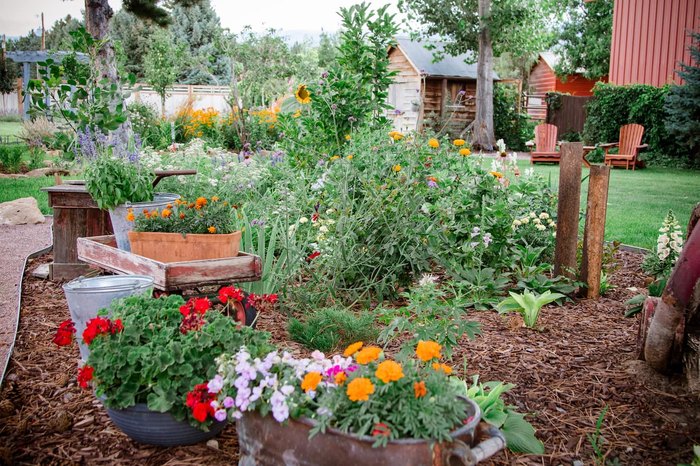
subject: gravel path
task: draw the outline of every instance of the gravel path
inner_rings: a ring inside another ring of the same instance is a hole
[[[46,217],[46,221],[40,224],[20,225],[0,225],[0,277],[4,278],[0,282],[0,383],[8,360],[10,347],[13,341],[16,327],[17,311],[19,292],[18,288],[21,278],[22,267],[27,256],[31,253],[49,246],[52,242],[51,235],[52,217]]]

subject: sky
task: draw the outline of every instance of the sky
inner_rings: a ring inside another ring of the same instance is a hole
[[[335,32],[340,28],[340,19],[337,13],[340,7],[347,7],[360,2],[360,0],[306,0],[302,1],[280,0],[256,0],[252,2],[246,2],[230,0],[210,0],[221,20],[222,26],[234,32],[240,31],[244,26],[249,25],[256,31],[263,31],[269,28],[286,31],[307,31],[312,34],[322,31]],[[41,28],[40,14],[44,12],[47,31],[55,21],[69,14],[75,17],[82,17],[81,11],[84,7],[84,0],[0,0],[0,33],[9,36],[18,36],[25,35],[32,29]],[[369,0],[375,9],[386,3],[392,4],[390,11],[396,13],[397,0]],[[108,0],[115,12],[121,7],[121,0]]]

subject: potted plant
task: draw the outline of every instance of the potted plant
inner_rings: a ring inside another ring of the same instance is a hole
[[[79,369],[78,380],[82,387],[93,386],[97,395],[103,402],[112,421],[133,439],[144,443],[167,446],[190,444],[204,440],[216,434],[223,428],[225,419],[215,417],[206,388],[206,382],[216,374],[215,358],[225,352],[245,345],[253,355],[265,354],[272,348],[268,341],[268,334],[241,325],[223,313],[213,308],[208,298],[193,298],[186,302],[181,296],[172,295],[158,298],[136,296],[114,301],[109,308],[110,318],[99,316],[89,321],[81,337],[89,346],[90,353],[85,365]],[[221,289],[219,299],[227,306],[242,301],[244,295],[242,291],[231,287]]]
[[[209,199],[200,196],[193,202],[177,199],[172,204],[168,204],[161,210],[143,210],[139,216],[135,210],[128,211],[127,220],[134,222],[133,231],[128,232],[133,253],[162,262],[186,261],[212,259],[238,256],[241,237],[241,232],[238,226],[239,220],[236,208],[215,196]]]
[[[393,360],[386,357],[381,349],[358,342],[348,347],[343,354],[328,358],[317,350],[309,358],[299,359],[286,352],[273,351],[259,359],[247,348],[241,348],[236,354],[220,356],[217,375],[208,382],[209,392],[215,395],[214,416],[236,419],[242,465],[255,464],[288,465],[291,457],[300,464],[317,465],[337,464],[339,451],[358,464],[433,464],[437,454],[446,465],[455,458],[480,460],[504,447],[503,437],[496,431],[492,448],[485,452],[471,448],[480,416],[479,406],[467,398],[464,382],[450,376],[451,368],[440,361],[441,345],[431,341],[420,341],[416,348],[417,359]],[[295,445],[292,450],[284,445]]]

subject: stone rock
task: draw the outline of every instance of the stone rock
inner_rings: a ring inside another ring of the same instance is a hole
[[[26,177],[34,177],[47,176],[57,174],[66,176],[70,174],[69,171],[61,168],[51,167],[46,167],[44,168],[40,168],[32,170],[26,173]]]
[[[37,201],[34,197],[27,197],[8,202],[0,203],[0,224],[11,225],[30,224],[43,223],[46,219],[39,209]]]

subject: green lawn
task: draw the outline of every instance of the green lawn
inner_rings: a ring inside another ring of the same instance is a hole
[[[0,136],[14,136],[18,135],[22,127],[21,122],[10,122],[0,121]]]
[[[43,214],[51,214],[53,210],[48,207],[48,195],[45,191],[40,191],[40,188],[54,185],[54,177],[39,177],[35,178],[24,178],[14,179],[6,178],[0,179],[0,203],[25,197],[36,197],[40,209]]]
[[[634,171],[616,168],[611,171],[606,226],[606,240],[619,240],[625,244],[637,246],[649,249],[655,247],[659,229],[663,220],[669,209],[674,211],[684,232],[693,207],[700,202],[700,171],[662,168],[648,168]],[[555,165],[545,165],[539,164],[534,166],[536,171],[546,177],[551,176],[553,187],[558,190],[559,167]],[[588,183],[587,177],[589,170],[584,167],[582,173],[583,177],[581,206],[585,211]],[[527,161],[519,162],[521,169],[531,167]]]

